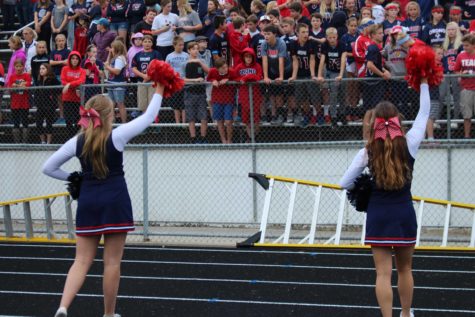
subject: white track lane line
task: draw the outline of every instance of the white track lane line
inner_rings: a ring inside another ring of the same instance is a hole
[[[349,287],[368,288],[374,288],[374,284],[360,284],[338,283],[328,283],[293,281],[256,280],[230,279],[200,278],[186,277],[172,277],[150,276],[137,276],[121,275],[121,279],[144,280],[154,280],[177,281],[187,281],[206,282],[229,283],[254,284],[263,284],[286,285],[296,285],[319,286]],[[64,277],[68,274],[62,273],[53,273],[31,272],[0,271],[0,275],[16,275],[39,276],[45,276]],[[475,292],[475,288],[461,288],[441,287],[419,286],[415,286],[415,289],[428,290],[435,290],[469,292]],[[104,275],[88,274],[87,277],[96,278],[103,278]],[[397,288],[397,286],[393,286],[393,288]]]
[[[339,270],[351,270],[374,271],[374,267],[363,267],[321,266],[282,264],[271,264],[249,263],[233,263],[211,262],[199,262],[167,261],[136,260],[122,260],[122,263],[158,264],[175,265],[186,265],[209,266],[219,266],[242,267],[263,267],[276,268],[299,269],[316,269]],[[21,260],[44,261],[73,261],[73,258],[63,258],[41,257],[18,257],[0,256],[0,260]],[[457,274],[475,274],[475,271],[441,270],[433,270],[413,269],[412,272]],[[102,259],[95,259],[94,262],[102,262]]]
[[[338,256],[373,257],[369,250],[364,250],[365,253],[354,253],[332,252],[319,252],[305,251],[287,251],[265,250],[247,250],[237,249],[215,248],[210,249],[208,248],[190,248],[156,247],[144,247],[126,246],[125,249],[134,250],[145,250],[165,252],[169,251],[178,252],[205,252],[228,253],[238,253],[284,254],[298,255],[319,256],[329,255]],[[65,248],[74,249],[75,245],[55,245],[33,244],[0,244],[0,247],[15,247],[22,246],[20,247]],[[475,256],[462,256],[440,255],[420,255],[416,252],[413,257],[416,258],[440,258],[463,259],[468,259],[475,260]],[[440,250],[442,253],[444,250]],[[459,253],[464,251],[458,251]]]
[[[265,305],[291,306],[321,307],[351,309],[366,309],[379,310],[379,306],[348,305],[325,304],[313,303],[285,302],[258,301],[210,298],[211,299],[203,298],[193,298],[171,297],[138,296],[117,295],[119,299],[151,300],[172,301],[204,302],[213,303],[238,304]],[[16,291],[0,290],[0,294],[30,295],[39,296],[37,295],[50,296],[61,296],[61,293],[47,292],[32,292]],[[422,308],[416,308],[415,311],[439,312],[448,313],[458,313],[475,314],[475,310],[462,310],[444,309]],[[79,294],[76,296],[85,297],[103,298],[103,294]],[[395,307],[396,310],[401,308]]]

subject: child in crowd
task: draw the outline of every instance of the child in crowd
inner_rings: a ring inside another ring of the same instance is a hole
[[[198,57],[203,64],[208,68],[205,72],[206,77],[210,67],[212,67],[213,63],[211,51],[208,48],[208,40],[209,39],[204,36],[199,36],[195,39],[199,46]],[[210,85],[206,85],[206,99],[208,106],[211,106],[211,94],[212,86]],[[212,109],[212,107],[209,108]]]
[[[63,67],[68,64],[68,57],[71,51],[66,48],[66,36],[63,34],[57,34],[55,41],[55,49],[51,51],[50,58],[49,62],[58,80],[61,81],[60,77],[61,73]],[[64,117],[63,100],[60,96],[58,101],[59,109],[59,119],[58,123],[64,123]]]
[[[249,97],[249,86],[245,83],[262,81],[262,68],[256,61],[255,51],[251,48],[246,48],[243,53],[242,58],[242,63],[237,66],[235,70],[238,76],[239,76],[237,80],[243,84],[239,88],[239,95],[238,99],[241,106],[241,112],[242,122],[246,125],[246,129],[248,141],[252,140],[251,129],[251,107]],[[262,96],[260,88],[258,85],[252,85],[252,104],[253,108],[252,110],[254,126],[254,136],[257,136],[259,132],[260,112],[260,108],[262,103]]]
[[[130,47],[127,53],[127,59],[129,62],[127,66],[127,71],[130,82],[135,83],[139,81],[137,75],[133,72],[132,67],[133,62],[135,55],[144,50],[143,43],[144,36],[142,33],[138,32],[138,33],[133,34],[130,41],[132,45]]]
[[[295,24],[303,23],[309,26],[310,28],[310,21],[307,17],[302,15],[303,7],[301,3],[299,2],[291,2],[289,6],[290,12],[290,16],[295,22]]]
[[[126,48],[124,44],[121,40],[117,39],[111,43],[111,48],[109,51],[108,57],[103,67],[108,71],[107,83],[112,84],[117,84],[126,83],[126,69],[127,65]],[[108,93],[111,100],[118,106],[121,123],[127,123],[127,114],[125,106],[125,99],[126,87],[118,87],[112,87],[108,88]]]
[[[316,107],[320,106],[320,98],[319,91],[314,83],[307,80],[316,79],[315,72],[315,50],[316,46],[314,42],[309,40],[309,28],[306,24],[300,23],[297,26],[297,40],[291,44],[292,70],[292,75],[289,79],[289,82],[299,79],[308,81],[295,83],[295,89],[298,93],[296,97],[297,105],[302,105],[302,111],[303,115],[302,126],[305,127],[309,124],[312,114],[310,110],[310,105],[314,105]],[[289,123],[293,122],[298,110],[296,106],[294,109],[289,109],[289,111],[293,111],[293,114],[289,114],[287,118]],[[292,117],[292,122],[288,119]]]
[[[232,22],[234,31],[229,34],[229,38],[230,50],[232,58],[232,65],[236,66],[241,63],[241,56],[245,48],[247,48],[249,44],[251,38],[249,34],[249,30],[246,27],[245,19],[239,16],[235,18]]]
[[[469,27],[469,22],[462,19],[462,8],[458,6],[453,6],[450,8],[449,15],[449,21],[457,23],[459,27],[462,34],[463,35],[468,33]]]
[[[406,6],[406,10],[407,18],[400,24],[408,29],[407,35],[408,34],[413,38],[421,38],[422,34],[423,27],[425,23],[423,18],[420,15],[421,12],[419,4],[415,1],[410,1]]]
[[[131,63],[132,67],[132,72],[134,75],[134,77],[138,83],[146,83],[150,80],[147,75],[147,71],[150,64],[154,59],[163,60],[163,59],[159,52],[153,49],[153,37],[150,35],[145,35],[142,42],[143,46],[143,50],[137,53],[133,58]],[[137,93],[138,107],[140,112],[145,112],[152,99],[155,88],[149,85],[139,85],[137,89]]]
[[[200,34],[209,38],[211,37],[215,30],[214,21],[215,17],[222,14],[218,0],[209,0],[208,3],[207,9],[207,13],[202,19],[203,23],[203,27],[200,33]]]
[[[429,91],[430,95],[431,104],[429,117],[426,128],[427,138],[428,141],[433,142],[434,140],[434,122],[440,118],[441,111],[442,109],[440,100],[439,87],[430,87]],[[433,47],[435,55],[435,60],[438,65],[442,66],[442,60],[444,53],[443,47],[438,46]]]
[[[86,72],[86,79],[85,84],[90,85],[100,84],[102,79],[104,78],[104,65],[97,57],[97,48],[93,43],[86,48],[86,52],[85,59],[82,61],[81,66]],[[85,100],[89,100],[91,98],[95,95],[101,93],[101,87],[85,87]]]
[[[74,39],[73,50],[79,52],[83,57],[86,53],[86,50],[88,46],[89,42],[88,35],[88,23],[89,19],[87,15],[81,15],[77,18],[77,22],[76,27],[74,33]]]
[[[14,125],[12,132],[14,143],[27,143],[28,139],[28,117],[30,105],[29,102],[29,90],[10,90],[11,102],[11,109],[13,125]],[[31,86],[31,76],[25,72],[25,62],[20,59],[14,60],[14,68],[15,72],[10,76],[7,83],[7,87],[14,88],[23,88]],[[20,125],[23,127],[20,135]]]
[[[313,13],[311,17],[311,28],[309,34],[309,39],[316,42],[318,47],[326,41],[325,34],[325,33],[322,27],[321,28],[322,22],[322,17],[320,13]]]
[[[291,67],[292,67],[285,42],[281,39],[277,37],[278,29],[276,26],[271,24],[263,28],[265,40],[261,50],[263,66],[264,83],[269,85],[269,98],[271,102],[271,106],[272,124],[278,125],[283,123],[283,118],[281,114],[279,114],[283,106],[283,97],[284,93],[282,87],[282,83],[291,76]]]
[[[214,61],[220,58],[224,58],[227,63],[229,59],[229,48],[227,38],[226,29],[227,29],[225,16],[216,16],[215,21],[214,19],[215,30],[214,34],[210,37],[210,41],[209,45],[212,55]]]
[[[387,44],[391,41],[390,34],[392,28],[397,25],[401,25],[402,21],[398,19],[398,15],[400,11],[399,4],[394,2],[390,2],[392,3],[387,4],[385,8],[386,12],[386,19],[382,22],[384,35],[383,42],[383,46]]]
[[[231,85],[227,85],[227,81],[233,81],[237,79],[237,75],[233,69],[228,67],[224,58],[215,60],[215,67],[210,69],[208,74],[207,81],[211,82],[213,86],[212,91],[211,101],[213,105],[213,120],[217,121],[218,130],[222,144],[228,144],[232,143],[233,127],[233,116],[235,91],[235,87]]]
[[[252,48],[256,54],[256,62],[262,66],[261,48],[265,40],[262,30],[269,24],[270,20],[268,16],[264,15],[259,19],[258,24],[259,28],[258,30],[257,25],[254,26],[252,15],[248,17],[248,26],[250,30],[251,36],[251,40],[248,46]]]
[[[53,8],[50,21],[51,27],[51,34],[52,34],[51,38],[54,43],[57,34],[64,34],[67,38],[67,34],[68,14],[69,9],[66,5],[64,0],[56,0]]]
[[[443,50],[442,62],[444,69],[444,74],[454,74],[454,68],[457,57],[463,49],[462,42],[462,34],[457,22],[450,22],[447,24],[446,35],[442,46]],[[460,115],[460,87],[458,78],[454,77],[445,77],[439,87],[440,99],[442,104],[449,105],[450,100],[446,99],[452,95],[454,104],[453,119],[459,119]]]
[[[64,108],[64,117],[66,122],[66,126],[69,138],[73,136],[77,133],[78,128],[80,100],[79,87],[86,82],[86,71],[80,67],[81,57],[78,52],[72,50],[67,60],[68,64],[61,69],[61,84],[64,86],[62,92],[62,97]]]
[[[251,14],[254,14],[257,18],[258,19],[266,13],[266,5],[260,0],[252,0],[250,6]]]
[[[339,101],[342,89],[341,82],[346,66],[346,47],[338,38],[338,33],[336,29],[331,27],[326,30],[326,35],[327,41],[322,46],[320,64],[318,70],[318,81],[323,84],[326,79],[330,81],[322,87],[322,96],[324,107],[324,119],[326,123],[336,123],[337,109],[338,105],[343,106]]]
[[[367,6],[371,8],[371,13],[375,23],[380,24],[384,21],[385,17],[385,11],[383,7],[379,2],[378,0],[365,0],[366,6]]]
[[[367,6],[365,6],[360,9],[361,14],[361,18],[360,20],[366,19],[370,19],[372,20],[374,18],[372,14],[372,8]]]
[[[431,46],[438,45],[442,45],[445,38],[446,28],[446,24],[443,20],[444,13],[444,9],[441,5],[436,5],[431,9],[432,21],[424,26],[422,33],[422,37],[421,39]]]
[[[295,33],[295,21],[292,17],[287,17],[282,19],[281,28],[283,34],[280,38],[283,40],[286,45],[288,54],[290,51],[290,47],[291,43],[295,41],[297,37]]]
[[[47,45],[45,41],[38,41],[36,47],[36,55],[32,57],[31,62],[31,75],[33,82],[34,86],[37,86],[38,82],[39,69],[42,64],[47,63],[49,64],[50,58],[50,57],[47,52]]]
[[[342,43],[346,46],[347,57],[346,68],[347,78],[357,78],[356,65],[353,55],[353,48],[355,44],[358,34],[357,28],[358,22],[355,17],[350,17],[347,22],[348,33],[344,34],[341,39]],[[345,117],[346,122],[354,121],[358,121],[360,118],[356,110],[359,99],[359,82],[355,80],[350,80],[347,84],[348,89],[347,92],[347,99],[346,101],[348,106],[346,110]]]
[[[369,27],[368,34],[371,40],[371,42],[367,49],[366,60],[366,78],[373,78],[389,80],[391,76],[390,72],[383,68],[383,59],[380,51],[380,47],[382,43],[384,34],[381,25],[376,24]],[[372,110],[380,101],[384,99],[384,95],[386,90],[386,85],[379,80],[372,81],[370,80],[365,80],[363,88],[363,96],[364,108],[366,111],[363,123],[363,139],[368,141],[371,128],[370,123],[372,114]]]
[[[175,71],[179,73],[181,78],[185,78],[185,67],[188,61],[189,57],[188,53],[184,52],[184,42],[183,38],[179,36],[174,36],[173,43],[174,51],[166,56],[166,62],[170,64],[174,69]],[[174,94],[172,97],[164,99],[164,106],[168,106],[174,108],[175,123],[184,123],[186,122],[184,106],[184,94],[183,90]]]
[[[370,19],[365,18],[360,22],[359,31],[360,34],[357,38],[353,47],[353,58],[355,59],[356,71],[358,78],[364,78],[366,74],[366,64],[365,59],[368,46],[371,44],[371,40],[368,35],[368,31],[371,26],[374,25],[374,21]]]
[[[206,93],[205,95],[206,85],[197,84],[205,81],[205,73],[209,72],[209,68],[199,59],[199,44],[193,41],[188,43],[188,49],[189,59],[185,67],[185,77],[184,79],[186,83],[191,83],[192,85],[185,87],[184,98],[186,117],[189,127],[189,131],[192,144],[199,143],[207,143],[206,137],[207,133],[207,126],[208,122],[207,118],[208,114],[207,110]],[[196,133],[196,121],[200,121],[200,138],[197,138]]]
[[[39,89],[34,93],[35,100],[35,104],[37,108],[36,119],[36,125],[40,139],[41,144],[52,144],[52,139],[53,128],[52,125],[56,119],[56,112],[58,96],[60,95],[60,89]],[[57,79],[49,63],[44,63],[39,66],[37,81],[37,86],[43,87],[52,86],[60,86],[61,84]],[[42,126],[46,120],[46,127]]]

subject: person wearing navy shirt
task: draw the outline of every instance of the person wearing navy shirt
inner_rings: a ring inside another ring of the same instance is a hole
[[[435,6],[432,10],[432,19],[431,23],[426,24],[422,32],[422,40],[431,46],[436,45],[440,45],[444,42],[446,31],[446,24],[443,20],[444,8],[441,6]]]
[[[150,35],[145,35],[143,41],[143,46],[144,50],[136,54],[133,59],[132,64],[132,71],[136,76],[138,82],[148,82],[147,72],[150,62],[155,59],[162,60],[164,59],[159,52],[153,49],[153,37]],[[138,107],[140,111],[144,112],[150,102],[151,98],[153,95],[154,88],[150,86],[139,85],[137,89]]]
[[[420,7],[421,15],[422,18],[426,21],[427,21],[430,19],[431,15],[431,7],[432,9],[435,5],[435,1],[433,0],[419,0],[417,1]]]
[[[407,5],[407,18],[400,24],[408,29],[407,34],[409,34],[412,38],[416,38],[420,39],[422,35],[423,26],[425,25],[425,20],[421,17],[420,6],[416,2],[412,1]]]
[[[130,30],[133,31],[138,23],[144,20],[144,17],[146,14],[147,7],[146,6],[144,0],[130,0],[126,11],[126,16],[128,20]]]
[[[372,42],[368,47],[365,59],[366,63],[366,78],[378,79],[383,78],[387,80],[391,78],[390,72],[383,68],[383,61],[381,53],[381,45],[384,33],[381,25],[371,25],[368,32]],[[363,106],[366,111],[363,124],[363,137],[366,141],[369,139],[371,111],[380,101],[384,99],[384,95],[386,90],[386,83],[379,80],[365,80],[363,88]]]
[[[289,82],[297,79],[303,79],[307,81],[295,83],[296,90],[299,92],[296,96],[297,105],[302,105],[303,119],[302,125],[304,126],[308,125],[311,115],[310,108],[310,104],[316,106],[320,104],[320,100],[319,91],[316,84],[312,81],[308,81],[310,79],[316,80],[315,71],[315,44],[313,41],[309,41],[309,27],[303,23],[299,23],[297,26],[297,39],[291,45],[290,49],[293,65],[291,78],[289,78]],[[293,109],[288,109],[293,111],[292,119],[295,115],[297,110],[296,107]]]
[[[212,54],[213,60],[217,60],[219,58],[223,58],[228,64],[229,58],[229,48],[227,39],[225,31],[227,27],[226,24],[226,16],[216,16],[214,20],[215,28],[215,33],[211,37],[209,43],[210,50]]]
[[[382,22],[384,35],[383,40],[383,46],[389,42],[390,42],[390,38],[389,35],[393,26],[400,25],[403,23],[398,19],[399,7],[394,3],[390,3],[385,7],[386,15],[386,19]]]
[[[456,0],[455,3],[458,7],[459,6],[463,9],[464,13],[463,15],[465,19],[475,19],[475,1],[471,0]]]

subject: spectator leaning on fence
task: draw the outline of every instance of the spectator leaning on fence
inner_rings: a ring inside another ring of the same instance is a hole
[[[233,115],[235,96],[235,87],[226,83],[229,81],[234,81],[237,79],[237,75],[233,69],[228,67],[226,61],[222,58],[215,61],[215,67],[210,69],[208,74],[207,81],[211,82],[213,86],[212,91],[211,101],[213,105],[213,120],[217,121],[218,130],[222,144],[228,144],[232,143],[233,127]]]
[[[344,108],[340,101],[340,97],[342,89],[341,81],[343,77],[346,66],[346,46],[338,38],[338,34],[336,29],[331,27],[326,30],[326,37],[327,41],[321,46],[321,55],[320,64],[318,70],[318,81],[323,84],[322,89],[322,98],[324,110],[323,116],[326,123],[336,123],[337,111],[338,104],[340,107],[340,112]]]
[[[53,129],[52,125],[56,119],[56,111],[58,103],[58,96],[60,93],[60,89],[45,88],[48,86],[58,86],[62,84],[57,79],[49,63],[44,63],[39,66],[38,77],[36,78],[37,86],[44,88],[36,90],[34,94],[35,104],[37,108],[36,117],[36,125],[41,144],[51,144],[52,142]],[[46,127],[42,126],[45,121],[46,123]]]
[[[11,102],[11,108],[13,125],[14,125],[12,132],[14,143],[27,143],[29,130],[28,125],[28,117],[30,105],[29,100],[29,90],[10,90]],[[7,82],[7,87],[14,88],[22,88],[31,86],[31,76],[25,72],[25,63],[24,59],[18,59],[14,61],[14,73],[9,76],[9,80]],[[23,127],[20,135],[20,125]]]
[[[263,77],[261,65],[257,63],[255,53],[252,48],[246,48],[243,53],[241,58],[242,62],[234,69],[239,77],[237,80],[241,82],[239,89],[238,101],[241,106],[241,113],[242,121],[246,126],[247,140],[250,141],[251,137],[251,111],[253,111],[254,135],[257,136],[259,132],[260,113],[263,100],[260,85],[255,85],[249,86],[248,83],[261,81]],[[252,106],[250,100],[250,95],[249,90],[252,86]]]
[[[461,78],[460,83],[462,89],[460,95],[460,102],[461,110],[464,121],[464,138],[471,138],[471,127],[472,125],[471,120],[475,111],[475,78]],[[475,73],[475,34],[468,34],[463,37],[462,42],[464,51],[458,55],[455,64],[454,71],[463,75],[469,75],[473,76]]]
[[[86,53],[85,57],[81,63],[81,67],[86,70],[86,78],[85,85],[92,85],[93,87],[85,87],[85,100],[89,100],[91,98],[95,95],[101,93],[101,87],[94,87],[95,85],[100,84],[102,80],[105,76],[104,71],[104,65],[101,61],[97,59],[97,49],[95,45],[91,43],[86,49]]]

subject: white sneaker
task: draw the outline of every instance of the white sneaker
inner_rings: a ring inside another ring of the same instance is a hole
[[[55,315],[55,317],[67,317],[67,309],[64,307],[60,307],[57,311]]]
[[[103,315],[103,317],[122,317],[118,314],[114,314],[112,315]]]
[[[414,310],[412,309],[410,309],[410,317],[414,317],[415,315],[414,314]],[[400,314],[400,317],[402,317],[402,311]]]

